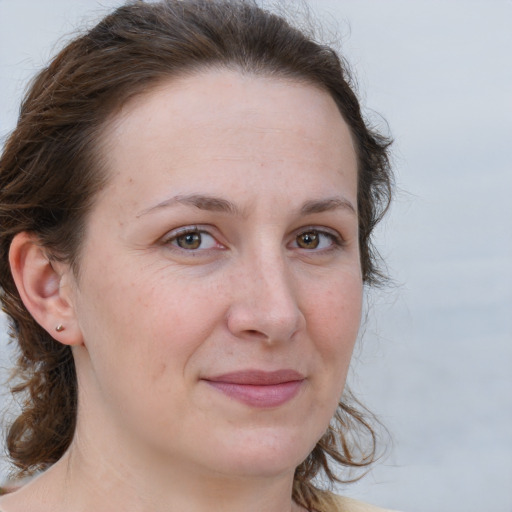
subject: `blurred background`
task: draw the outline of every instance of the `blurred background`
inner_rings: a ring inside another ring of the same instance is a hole
[[[323,22],[327,41],[341,35],[341,51],[355,70],[367,117],[395,138],[393,154],[398,188],[396,200],[389,216],[378,232],[378,244],[395,284],[368,295],[369,313],[354,360],[350,384],[358,396],[377,414],[393,435],[388,457],[360,482],[340,489],[344,494],[405,512],[512,512],[512,57],[512,0],[311,0],[306,3]],[[0,144],[15,124],[21,96],[29,79],[67,40],[76,28],[93,23],[121,0],[0,0]],[[4,319],[0,318],[0,366],[4,380],[10,363]],[[2,409],[10,403],[5,391],[0,398]]]

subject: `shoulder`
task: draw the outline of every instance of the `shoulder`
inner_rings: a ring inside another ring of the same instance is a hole
[[[341,496],[335,496],[335,501],[338,508],[338,512],[395,512],[389,509],[385,509],[369,504],[350,498],[345,497]]]

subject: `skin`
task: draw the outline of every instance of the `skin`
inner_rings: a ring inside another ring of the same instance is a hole
[[[209,510],[275,512],[300,509],[290,500],[294,472],[326,430],[343,388],[360,321],[362,294],[357,214],[357,163],[351,136],[330,95],[310,85],[223,70],[212,70],[165,83],[128,103],[107,128],[103,147],[110,179],[90,213],[77,276],[64,263],[50,265],[42,250],[28,234],[17,235],[11,250],[11,263],[22,297],[36,319],[60,342],[72,345],[80,384],[77,433],[67,454],[56,465],[21,490],[0,500],[3,511],[75,511],[98,510],[203,512]],[[212,376],[248,369],[266,370],[292,369],[304,376],[296,395],[276,407],[254,407],[226,395],[207,383]],[[66,326],[62,332],[54,331],[59,322]]]

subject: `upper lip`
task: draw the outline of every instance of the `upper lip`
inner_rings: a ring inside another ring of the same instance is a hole
[[[304,375],[297,371],[292,369],[282,369],[274,371],[266,371],[254,369],[250,369],[246,370],[237,371],[211,377],[203,378],[208,381],[228,383],[242,385],[259,385],[261,386],[282,384],[287,382],[300,381],[305,379]]]

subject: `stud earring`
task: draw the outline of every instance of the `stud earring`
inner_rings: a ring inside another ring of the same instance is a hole
[[[62,324],[58,324],[55,328],[56,331],[59,332],[63,331],[65,328]]]

